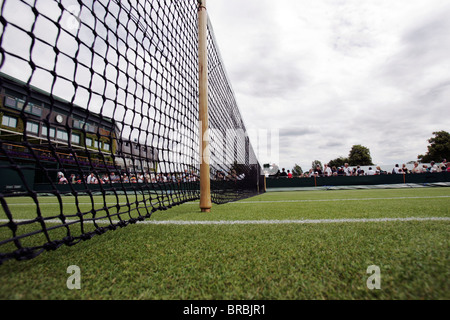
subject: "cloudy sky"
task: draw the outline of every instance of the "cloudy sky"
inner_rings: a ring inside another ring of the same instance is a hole
[[[429,139],[434,131],[450,131],[450,2],[445,0],[207,0],[208,12],[224,62],[246,125],[251,133],[265,128],[279,137],[279,147],[259,151],[261,163],[274,162],[283,167],[292,168],[296,163],[309,170],[312,160],[319,160],[323,163],[341,156],[347,156],[353,145],[360,144],[369,148],[374,163],[382,165],[401,163],[417,159],[417,155],[426,153]]]

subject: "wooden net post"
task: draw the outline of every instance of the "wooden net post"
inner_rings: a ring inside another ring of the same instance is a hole
[[[208,111],[208,81],[207,46],[207,19],[206,0],[198,0],[198,22],[199,70],[199,102],[200,156],[200,208],[202,212],[210,212],[212,207],[211,201],[210,182],[210,157],[209,144]]]

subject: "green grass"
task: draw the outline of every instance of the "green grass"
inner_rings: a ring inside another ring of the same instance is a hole
[[[316,224],[168,225],[133,225],[111,231],[71,247],[64,246],[53,252],[46,252],[31,261],[8,261],[0,266],[0,299],[237,299],[450,299],[449,221],[355,222]],[[212,213],[199,213],[198,204],[190,203],[154,213],[150,220],[227,220],[278,220],[431,217],[450,217],[450,188],[421,188],[411,189],[273,192],[238,202],[214,207]],[[7,199],[16,218],[28,218],[36,212],[34,206],[25,204],[31,199]],[[66,271],[69,264],[81,267],[81,290],[69,290],[65,284],[69,275]],[[381,290],[369,290],[365,284],[369,275],[365,272],[370,265],[379,265],[381,273]],[[47,197],[39,200],[48,216],[59,215],[59,210],[54,198]],[[91,210],[92,206],[87,199],[79,199],[83,210]],[[100,208],[104,205],[95,203],[94,208]],[[63,202],[70,202],[71,198],[63,198]],[[67,211],[76,210],[68,205]],[[114,198],[106,201],[116,202]]]

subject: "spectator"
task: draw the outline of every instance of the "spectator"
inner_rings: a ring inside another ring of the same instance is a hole
[[[287,173],[285,172],[285,168],[282,168],[282,172],[280,173],[280,177],[287,177]]]
[[[316,165],[316,169],[315,169],[314,173],[316,176],[320,176],[322,175],[322,171],[320,165]]]
[[[392,171],[392,174],[400,174],[403,172],[401,172],[398,164],[396,164]]]
[[[402,167],[402,173],[406,174],[410,172],[409,171],[407,167],[406,168],[406,164],[403,164]]]
[[[67,184],[68,182],[67,178],[65,178],[64,174],[62,172],[58,172],[58,183],[61,184]]]
[[[364,173],[362,169],[361,169],[359,165],[358,165],[356,170],[356,174],[357,176],[364,175]]]
[[[289,178],[293,178],[293,176],[291,172],[289,171],[291,170],[287,170],[287,177]]]
[[[345,163],[344,166],[343,170],[345,175],[347,176],[351,176],[352,174],[352,169],[350,168],[348,163]]]
[[[416,174],[421,173],[423,172],[422,168],[419,167],[419,163],[418,162],[414,162],[414,166],[412,170],[411,169],[411,173]]]
[[[331,169],[333,177],[334,175],[335,177],[338,173],[338,168],[337,170],[336,166],[333,166]]]
[[[368,175],[375,175],[375,172],[372,167],[369,167],[367,174]]]
[[[327,165],[329,164],[324,164],[324,176],[331,176],[333,174],[332,169]]]
[[[383,171],[380,166],[377,166],[376,169],[376,173],[377,175],[386,174],[386,171]]]
[[[118,183],[120,181],[120,177],[113,172],[111,172],[110,179],[111,183]]]
[[[86,184],[96,184],[98,183],[97,179],[94,174],[95,173],[91,173],[87,178],[86,182],[88,183]]]
[[[438,167],[435,163],[435,161],[431,161],[430,164],[430,168],[429,172],[434,173],[438,172]]]

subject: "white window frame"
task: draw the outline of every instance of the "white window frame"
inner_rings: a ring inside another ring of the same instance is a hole
[[[26,126],[26,130],[27,132],[32,133],[38,135],[39,133],[39,123],[31,121],[27,121]]]
[[[3,115],[2,120],[2,125],[5,126],[13,128],[17,128],[17,124],[18,122],[17,118],[12,117],[7,115]]]

